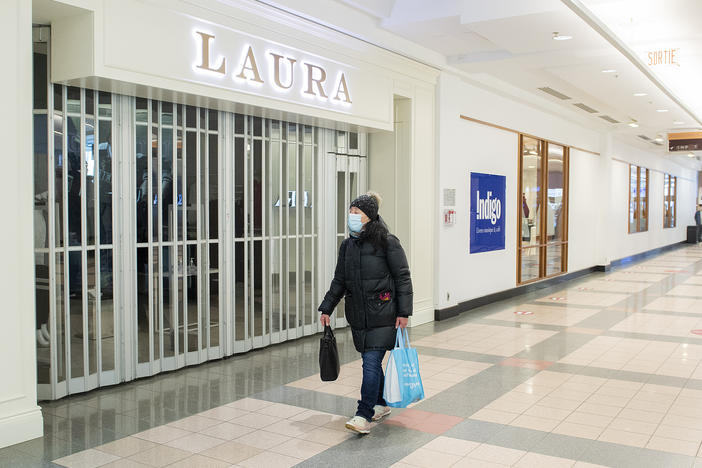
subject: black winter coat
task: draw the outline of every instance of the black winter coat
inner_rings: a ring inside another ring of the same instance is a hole
[[[405,253],[398,238],[388,234],[386,249],[376,249],[370,242],[364,241],[362,236],[358,238],[350,237],[344,240],[341,246],[333,280],[319,308],[323,314],[331,315],[340,300],[345,297],[345,316],[352,330],[355,348],[361,353],[372,350],[389,350],[394,347],[396,335],[395,323],[397,317],[408,317],[412,315],[413,301],[413,293],[410,272]]]

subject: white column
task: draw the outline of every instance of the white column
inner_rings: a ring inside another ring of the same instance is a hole
[[[0,244],[4,246],[0,271],[0,297],[2,301],[0,335],[0,448],[41,436],[43,428],[41,411],[36,402],[36,378],[34,289],[32,191],[33,184],[32,93],[32,4],[31,0],[3,0],[0,4],[0,42],[2,46],[3,71],[0,75],[0,100],[3,104],[0,120],[3,135],[2,148],[2,170],[0,174],[0,196],[4,224],[0,232]]]

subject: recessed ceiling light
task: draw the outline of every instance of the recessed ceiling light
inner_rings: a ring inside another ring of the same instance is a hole
[[[561,35],[557,32],[554,32],[552,38],[553,40],[562,41],[568,40],[572,39],[572,36],[566,35]]]
[[[691,157],[695,157],[695,154],[691,152],[689,154],[688,152],[688,157],[693,158]]]
[[[633,122],[629,123],[628,125],[631,127],[636,128],[640,126],[637,123]]]
[[[600,72],[604,73],[616,73],[616,70],[614,69],[605,69]]]
[[[664,113],[669,111],[666,109],[657,109],[656,112],[660,113]]]
[[[677,125],[681,125],[685,123],[682,121],[674,121],[673,124]]]
[[[640,97],[647,96],[647,93],[634,93],[633,95],[637,97]]]
[[[659,138],[655,138],[655,141],[658,142],[663,142],[663,138],[657,137]]]

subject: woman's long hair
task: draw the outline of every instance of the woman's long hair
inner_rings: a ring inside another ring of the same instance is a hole
[[[362,235],[364,239],[371,243],[376,250],[385,250],[387,247],[387,238],[389,234],[389,230],[383,219],[378,215],[376,219],[368,221],[363,227]],[[375,199],[379,207],[382,203],[382,199],[378,193],[372,192],[368,192],[367,194]]]

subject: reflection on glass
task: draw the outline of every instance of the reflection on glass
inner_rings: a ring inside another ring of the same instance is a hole
[[[138,355],[138,363],[148,362],[149,358],[149,292],[148,247],[137,248],[137,321],[138,331],[137,335]]]
[[[210,322],[209,326],[210,342],[210,347],[217,347],[220,343],[220,328],[219,289],[219,269],[218,244],[211,244],[209,253],[210,281],[209,291],[210,297]]]
[[[214,110],[209,110],[208,112],[208,116],[209,130],[212,131],[217,131],[218,129],[218,111]]]
[[[113,175],[112,162],[112,146],[111,121],[103,120],[99,120],[99,129],[98,171],[99,187],[99,233],[101,245],[108,245],[112,243],[112,228],[113,224],[112,219],[112,179]]]
[[[521,234],[522,246],[537,245],[541,243],[540,235],[541,221],[541,169],[542,165],[541,146],[541,141],[527,137],[523,137],[522,160],[522,197],[520,213],[521,217]]]
[[[313,238],[309,237],[304,240],[304,249],[305,253],[304,262],[304,274],[303,279],[304,301],[302,307],[306,314],[305,321],[306,324],[314,324],[316,317],[316,305],[314,302],[312,287],[313,288],[314,277],[313,276],[315,267],[314,264],[315,256],[314,258]]]
[[[162,237],[163,241],[173,241],[175,238],[175,230],[177,225],[174,218],[173,167],[173,130],[168,128],[162,128],[162,161],[161,184],[162,230]]]
[[[173,247],[162,247],[162,268],[161,273],[162,277],[163,313],[163,339],[164,357],[173,357],[175,350],[175,329],[176,319],[175,315],[176,311],[175,302],[176,287],[177,276],[173,274]]]
[[[148,217],[150,202],[148,192],[148,139],[147,126],[143,125],[137,125],[136,128],[136,235],[138,244],[148,242]]]
[[[57,381],[61,382],[66,380],[66,369],[65,354],[66,350],[65,310],[65,298],[64,291],[66,286],[65,279],[65,275],[64,252],[56,252],[55,277],[56,281],[55,286],[55,292],[56,300],[55,304],[56,330],[56,335],[57,361],[56,365],[57,375]],[[50,331],[50,323],[48,328]]]
[[[70,114],[81,114],[81,109],[80,103],[81,97],[80,88],[68,86],[67,89],[67,99],[66,112]]]
[[[521,249],[521,282],[525,282],[531,280],[539,278],[539,263],[540,265],[539,257],[540,257],[539,253],[540,249],[538,247],[534,248]]]
[[[163,204],[159,194],[160,182],[161,180],[158,173],[159,169],[159,128],[154,124],[151,128],[151,167],[150,172],[152,193],[151,191],[150,210],[151,214],[152,238],[153,242],[158,242],[159,230],[159,209]],[[153,106],[156,107],[155,101]]]
[[[562,244],[556,244],[547,246],[546,255],[547,253],[546,262],[546,276],[550,276],[562,272],[562,265],[563,249],[566,247]]]
[[[69,259],[69,285],[70,297],[69,301],[70,327],[70,342],[71,378],[84,376],[83,321],[83,296],[82,273],[82,265],[81,252],[72,251],[68,253]]]
[[[44,262],[48,262],[48,255],[35,253],[35,298],[36,322],[35,338],[36,336],[37,370],[37,383],[42,384],[50,384],[50,369],[51,359],[50,348],[53,343],[49,332],[50,328],[49,320],[50,306],[49,281],[49,266]]]
[[[219,187],[218,179],[219,177],[218,154],[218,135],[212,133],[209,137],[209,144],[208,148],[209,154],[209,164],[208,168],[209,174],[209,239],[218,239],[219,220],[218,215],[219,201],[218,203]],[[210,119],[212,118],[212,112],[210,112]],[[214,115],[217,115],[215,111]]]
[[[304,145],[302,155],[303,163],[303,185],[300,196],[300,205],[303,207],[304,219],[303,233],[308,234],[313,231],[313,194],[314,196],[313,181],[314,172],[313,165],[313,147],[310,145]]]
[[[564,224],[563,208],[564,192],[564,147],[548,143],[548,184],[546,214],[546,228],[547,242],[561,241],[564,240],[563,230]]]
[[[234,166],[234,220],[235,226],[234,233],[235,237],[240,238],[244,237],[245,215],[245,162],[245,145],[244,138],[236,138],[235,143]]]
[[[89,89],[85,89],[85,114],[91,116],[95,116],[95,92]]]
[[[208,268],[209,252],[206,244],[202,244],[200,251],[200,261],[201,268],[199,268],[201,293],[200,298],[200,350],[205,349],[208,345],[209,332],[208,334],[209,325],[208,323],[209,317],[209,303],[210,299],[208,290],[209,288],[209,270]]]
[[[82,191],[81,168],[81,146],[80,117],[67,117],[67,168],[66,172],[68,187],[67,199],[68,207],[68,223],[69,245],[74,246],[80,245],[82,240],[81,215],[81,195]]]
[[[64,225],[64,215],[63,211],[64,195],[64,165],[63,142],[63,116],[55,114],[53,123],[54,145],[53,171],[54,175],[54,197],[55,241],[57,247],[63,247]],[[61,88],[62,87],[56,86],[55,88]]]
[[[297,239],[293,237],[288,239],[288,255],[287,259],[288,269],[287,296],[288,326],[296,329],[300,324],[298,313],[299,309],[298,300],[298,285],[299,281],[298,272],[298,258]]]
[[[189,130],[186,134],[186,170],[185,187],[187,222],[187,240],[193,240],[197,239],[197,148],[197,133]]]
[[[669,174],[664,174],[664,228],[669,228],[671,219],[670,212],[670,178]]]
[[[670,228],[676,227],[676,215],[677,183],[677,177],[671,176],[670,181]]]
[[[33,55],[33,75],[34,79],[33,88],[33,109],[47,109],[47,91],[48,87],[47,56],[45,53],[39,53],[35,52]]]
[[[639,231],[646,231],[648,227],[648,197],[647,193],[648,183],[648,169],[641,168],[639,172],[639,189],[640,193],[639,198]]]
[[[253,290],[252,305],[253,315],[253,336],[260,337],[263,333],[263,283],[263,242],[259,240],[253,242],[253,257],[250,263]]]
[[[85,158],[84,165],[86,173],[85,178],[86,189],[85,196],[87,245],[95,245],[95,174],[96,169],[95,164],[95,120],[92,118],[87,118],[85,122]]]
[[[99,301],[98,292],[96,286],[96,259],[94,250],[87,250],[87,313],[88,335],[88,355],[89,373],[94,375],[97,371],[97,340],[100,339],[97,330],[97,302]]]
[[[184,210],[186,204],[184,201],[184,186],[183,182],[184,176],[184,161],[182,144],[183,132],[179,129],[177,132],[177,161],[176,165],[177,175],[176,192],[177,220],[177,237],[178,241],[183,241],[183,236]]]
[[[344,318],[345,316],[345,299],[342,299],[339,303],[336,310],[337,316],[339,318]],[[344,239],[344,236],[337,236],[337,252],[339,251],[342,243]]]
[[[187,307],[188,314],[187,319],[187,350],[190,352],[198,350],[198,302],[199,298],[198,283],[198,272],[197,249],[197,245],[189,245],[187,248],[187,278],[186,282],[188,306]]]
[[[179,311],[178,342],[178,354],[184,354],[185,338],[185,334],[184,332],[187,328],[187,317],[186,310],[184,284],[187,284],[188,279],[187,268],[187,260],[183,257],[184,253],[184,249],[182,245],[179,245],[177,249],[178,251],[178,264],[177,277],[178,299],[177,306]]]
[[[253,143],[253,183],[251,189],[253,192],[252,196],[253,204],[253,236],[262,236],[263,212],[262,188],[263,170],[262,140],[255,140]]]
[[[638,185],[638,167],[636,166],[630,165],[630,191],[629,214],[629,233],[637,232],[637,207],[638,203],[637,199]]]
[[[112,117],[112,97],[111,93],[104,92],[100,91],[98,95],[98,111],[99,117],[106,117],[108,118]]]
[[[348,211],[346,205],[346,189],[345,172],[340,170],[337,174],[337,205],[336,209],[337,215],[337,234],[344,234],[346,229],[346,222]]]
[[[161,103],[162,107],[161,112],[161,125],[173,125],[173,104],[165,101]]]
[[[246,266],[245,259],[245,246],[244,242],[236,242],[234,250],[235,262],[235,285],[234,298],[235,308],[234,312],[235,322],[235,339],[238,341],[244,340],[246,336],[245,318],[246,312],[245,283]]]
[[[207,146],[207,134],[203,132],[200,132],[200,200],[201,232],[201,237],[206,239],[208,235],[207,232],[207,213],[205,209],[208,204],[207,164],[208,159]]]
[[[136,98],[136,102],[135,117],[137,123],[148,123],[148,100],[144,98]]]
[[[112,250],[108,249],[104,249],[100,251],[100,264],[101,320],[101,329],[100,338],[102,341],[102,371],[109,371],[115,369],[115,342],[114,338],[115,320],[114,300],[113,289]]]
[[[159,359],[160,355],[160,332],[163,325],[162,318],[160,312],[162,305],[160,295],[163,292],[160,285],[161,269],[162,262],[159,259],[159,249],[155,246],[150,252],[151,260],[153,268],[152,274],[151,287],[152,300],[151,305],[150,319],[152,323],[153,339],[153,359]]]
[[[197,114],[196,108],[191,106],[186,106],[186,127],[190,129],[195,129],[197,126],[197,122],[196,118]]]
[[[54,100],[54,110],[57,112],[62,112],[63,108],[63,85],[53,84]]]

